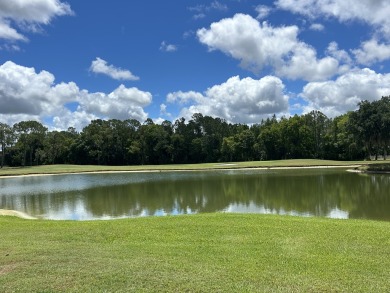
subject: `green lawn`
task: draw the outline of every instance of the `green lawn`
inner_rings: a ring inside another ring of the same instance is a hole
[[[384,222],[292,217],[288,216],[236,214],[200,214],[198,215],[142,218],[106,221],[76,222],[68,221],[24,220],[13,217],[0,217],[0,292],[126,292],[130,291],[143,292],[390,292],[390,222]]]
[[[272,167],[290,167],[325,166],[338,166],[365,165],[371,163],[385,163],[385,161],[370,162],[364,161],[334,161],[326,160],[304,159],[297,159],[295,160],[260,161],[229,163],[218,163],[196,164],[155,165],[145,166],[109,166],[87,165],[53,165],[28,167],[8,168],[0,169],[0,176],[2,176],[36,174],[48,174],[71,173],[83,172],[104,171],[153,171],[176,170],[195,170],[231,168],[254,168],[261,167],[265,168]]]

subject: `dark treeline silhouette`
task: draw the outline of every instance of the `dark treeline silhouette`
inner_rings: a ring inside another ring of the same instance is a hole
[[[125,165],[194,163],[311,158],[341,160],[356,160],[382,157],[386,159],[390,144],[390,97],[385,97],[374,102],[362,101],[359,105],[359,109],[331,119],[318,111],[313,111],[307,114],[278,119],[274,116],[251,126],[243,124],[231,124],[222,119],[195,113],[188,122],[183,117],[174,122],[166,121],[156,125],[150,118],[142,123],[134,119],[124,120],[94,120],[79,133],[73,127],[65,131],[50,131],[41,123],[34,121],[22,121],[11,126],[0,122],[0,157],[1,166],[27,166],[45,164],[78,164]]]

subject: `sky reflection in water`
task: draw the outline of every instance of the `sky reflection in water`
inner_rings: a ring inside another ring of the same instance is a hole
[[[382,220],[390,221],[390,197],[387,192],[390,188],[390,175],[362,175],[351,173],[338,169],[310,169],[308,170],[237,170],[190,172],[121,173],[115,174],[82,174],[36,177],[5,178],[0,180],[0,208],[17,210],[33,216],[58,220],[87,220],[170,215],[217,212],[252,213],[326,217],[337,218],[356,218]]]

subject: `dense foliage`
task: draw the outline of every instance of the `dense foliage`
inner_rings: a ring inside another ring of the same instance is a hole
[[[79,133],[73,127],[65,131],[50,131],[41,123],[34,121],[22,121],[11,126],[0,122],[0,135],[1,165],[18,166],[27,166],[43,164],[79,164],[124,165],[194,163],[229,161],[269,160],[307,158],[342,160],[350,160],[382,157],[386,159],[390,144],[390,97],[384,97],[380,100],[372,102],[364,101],[359,104],[359,109],[331,119],[318,111],[313,111],[307,114],[277,120],[275,116],[250,126],[243,124],[231,124],[222,119],[195,113],[189,122],[182,118],[173,122],[165,121],[161,124],[156,124],[149,118],[143,123],[136,120],[94,120]]]

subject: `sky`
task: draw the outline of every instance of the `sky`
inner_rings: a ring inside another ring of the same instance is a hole
[[[213,0],[209,1],[199,0],[164,1],[158,0],[102,0],[98,1],[62,0],[0,0],[0,122],[12,125],[18,121],[37,120],[53,130],[66,130],[69,126],[80,130],[95,119],[136,119],[141,122],[151,117],[157,124],[165,120],[174,121],[182,116],[188,121],[195,112],[222,118],[231,123],[258,123],[274,114],[278,117],[304,114],[317,109],[331,118],[356,109],[361,100],[373,101],[390,94],[390,0]]]

